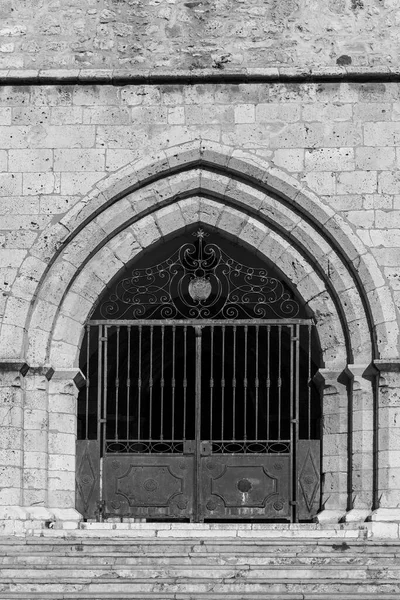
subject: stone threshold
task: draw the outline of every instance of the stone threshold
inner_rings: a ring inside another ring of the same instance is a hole
[[[70,537],[77,538],[96,538],[100,537],[121,538],[146,538],[151,540],[172,538],[179,539],[201,539],[236,540],[249,539],[253,540],[292,539],[350,539],[354,540],[365,539],[368,535],[367,525],[341,524],[334,525],[306,524],[222,523],[89,523],[58,522],[47,528],[41,529],[32,529],[29,534],[46,538]]]
[[[131,71],[116,69],[68,69],[28,70],[20,69],[0,70],[0,85],[75,85],[159,85],[217,83],[223,84],[238,83],[307,83],[342,82],[400,82],[400,68],[383,66],[360,67],[342,66],[306,68],[287,67],[230,69],[166,70],[159,69]]]

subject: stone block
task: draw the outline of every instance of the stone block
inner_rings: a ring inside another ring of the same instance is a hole
[[[310,188],[317,193],[324,195],[331,195],[336,194],[336,179],[335,174],[331,171],[325,172],[321,171],[319,172],[311,172],[302,177],[302,181]]]
[[[104,173],[101,171],[96,172],[61,172],[61,185],[60,190],[62,195],[83,195],[90,191],[95,185],[98,182],[104,177]]]
[[[353,148],[307,148],[305,151],[305,171],[354,171],[355,167],[354,154]],[[341,193],[338,188],[338,193]]]
[[[58,454],[75,455],[75,450],[76,435],[72,433],[64,433],[54,432],[50,431],[48,438],[48,446],[50,454]]]
[[[379,122],[366,122],[364,125],[364,142],[365,146],[384,147],[397,146],[400,142],[400,122],[386,122],[383,121]]]
[[[337,190],[338,194],[355,193],[373,193],[377,191],[377,173],[374,171],[357,171],[350,173],[339,173],[337,176]]]
[[[74,125],[83,123],[83,111],[82,107],[78,106],[55,106],[51,108],[50,124],[55,125]]]
[[[12,124],[17,125],[28,125],[37,126],[49,122],[50,118],[50,108],[43,106],[31,106],[14,107],[12,113]]]
[[[145,248],[160,239],[161,234],[155,221],[153,217],[150,215],[145,217],[138,222],[132,225],[132,230],[136,239],[139,243],[142,248]]]
[[[23,173],[23,194],[28,195],[51,194],[59,191],[60,183],[60,178],[58,174],[46,172],[42,173]]]
[[[0,196],[20,196],[22,192],[22,174],[18,173],[0,173]],[[4,222],[2,228],[6,229]],[[0,140],[1,138],[1,132],[0,134]]]
[[[7,125],[11,125],[11,121],[12,111],[11,107],[0,107],[0,126]]]
[[[397,522],[390,523],[388,522],[373,521],[372,523],[368,524],[369,537],[373,539],[392,539],[396,540],[400,538],[399,531],[399,526]]]
[[[304,168],[304,149],[285,149],[279,150],[279,149],[274,152],[272,163],[273,162],[277,167],[281,167],[285,169],[290,172],[301,172]]]
[[[65,413],[61,413],[51,412],[49,415],[49,431],[56,432],[66,433],[70,433],[75,434],[76,428],[76,418],[75,414],[69,415]]]
[[[7,152],[4,150],[0,150],[0,172],[6,172],[8,169],[8,161]]]
[[[50,506],[54,506],[60,509],[67,508],[74,509],[75,503],[75,489],[72,491],[64,490],[60,491],[56,489],[49,487],[48,494],[48,501]]]
[[[86,173],[89,172],[104,171],[105,163],[105,149],[56,149],[54,152],[54,170],[62,172],[71,172],[82,171]]]
[[[356,148],[355,152],[356,152],[355,160],[356,168],[364,171],[371,170],[391,170],[395,168],[396,162],[396,155],[395,148],[391,147],[376,147],[372,148],[368,147],[363,147],[361,148]]]
[[[48,471],[48,483],[49,489],[60,491],[64,491],[75,492],[75,469],[72,471],[65,471],[67,470],[59,471]]]
[[[315,518],[315,522],[321,524],[325,524],[338,523],[346,516],[346,511],[342,509],[325,509],[319,512]]]
[[[354,508],[352,509],[346,513],[345,518],[345,522],[348,523],[361,523],[367,520],[368,518],[371,514],[371,510],[369,509],[358,509]]]
[[[21,494],[21,489],[20,484],[18,486],[13,488],[9,487],[0,488],[0,506],[7,506],[5,507],[13,506],[17,506],[20,504]]]
[[[118,106],[95,106],[88,106],[83,109],[83,115],[81,114],[82,122],[86,124],[97,124],[126,125],[131,123],[131,118],[129,108],[122,108]],[[74,107],[75,111],[78,107]]]
[[[321,103],[308,104],[304,104],[302,111],[302,120],[308,122],[319,121],[323,122],[348,121],[352,119],[352,104],[348,103],[341,103],[331,102]]]
[[[51,171],[53,168],[53,154],[52,150],[46,149],[38,149],[34,150],[28,149],[15,149],[9,151],[8,155],[9,157],[9,170],[17,172],[42,172]]]

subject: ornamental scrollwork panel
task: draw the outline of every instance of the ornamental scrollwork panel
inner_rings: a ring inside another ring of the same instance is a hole
[[[209,234],[200,228],[193,234],[196,238],[195,243],[185,243],[169,257],[154,266],[141,269],[133,268],[129,275],[117,281],[110,292],[102,299],[96,313],[101,319],[229,319],[252,318],[296,318],[299,314],[300,306],[290,290],[278,278],[271,276],[266,268],[253,267],[242,264],[230,256],[217,243],[205,242]]]

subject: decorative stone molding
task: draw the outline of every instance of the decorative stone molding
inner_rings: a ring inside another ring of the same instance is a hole
[[[336,82],[355,82],[374,81],[379,82],[400,81],[400,75],[398,69],[383,65],[363,67],[359,66],[353,67],[347,66],[314,67],[306,69],[297,67],[241,68],[237,70],[226,68],[222,70],[209,69],[165,71],[161,69],[155,69],[132,72],[121,69],[31,69],[27,70],[21,69],[0,70],[0,84],[5,85],[50,85],[67,84],[71,85],[84,84],[107,85],[171,85],[175,84],[226,83],[311,83]]]

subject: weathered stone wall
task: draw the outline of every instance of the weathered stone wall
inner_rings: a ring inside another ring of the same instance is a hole
[[[368,247],[380,266],[382,277],[391,285],[397,305],[400,301],[400,236],[399,232],[400,204],[399,182],[400,138],[400,87],[397,83],[351,84],[328,83],[295,85],[274,84],[123,87],[103,86],[54,86],[2,88],[0,92],[0,140],[1,287],[5,290],[0,298],[2,313],[7,300],[15,304],[14,322],[6,322],[7,326],[15,325],[26,303],[30,302],[34,287],[27,272],[22,280],[19,269],[35,241],[49,223],[55,223],[97,183],[111,173],[143,156],[196,139],[209,140],[250,151],[295,177],[300,184],[316,192],[322,201],[345,218],[354,234]]]
[[[30,68],[41,69],[57,68],[192,69],[212,68],[216,69],[261,67],[282,65],[306,67],[328,65],[395,65],[400,49],[398,30],[400,19],[400,6],[397,0],[84,0],[2,0],[0,7],[0,69]]]
[[[357,381],[354,407],[348,408],[345,384],[337,382],[349,362],[348,377],[361,378],[373,359],[382,358],[381,370],[389,370],[398,353],[399,316],[394,307],[400,300],[399,168],[400,136],[400,85],[394,82],[354,83],[314,83],[292,83],[165,85],[47,85],[4,87],[0,89],[0,287],[2,382],[6,396],[1,411],[0,464],[7,486],[0,495],[2,505],[71,508],[74,502],[74,443],[76,438],[75,387],[78,351],[85,321],[95,300],[114,274],[143,248],[198,219],[221,228],[277,262],[315,312],[326,366],[323,378],[325,506],[340,519],[349,505],[370,514],[373,494],[373,468],[380,467],[379,491],[385,510],[392,508],[400,489],[400,469],[389,470],[384,447],[371,464],[373,423],[360,424],[356,408],[360,398],[370,411],[373,401],[371,382]],[[394,390],[390,413],[382,412],[391,432],[390,451],[398,456],[397,396]],[[381,378],[382,404],[394,388],[390,379]],[[358,448],[352,448],[347,431],[352,422],[360,441]],[[352,350],[346,357],[346,335]],[[353,487],[349,498],[349,476]]]

